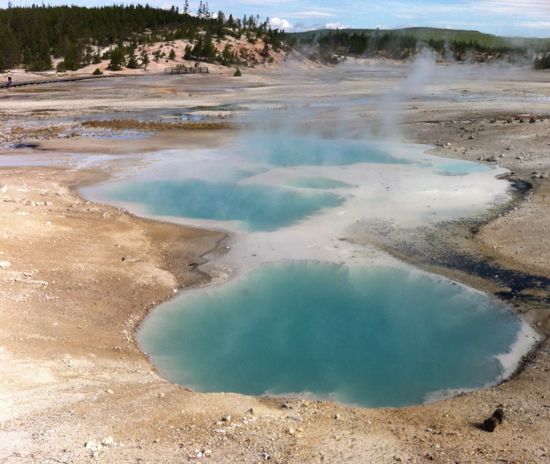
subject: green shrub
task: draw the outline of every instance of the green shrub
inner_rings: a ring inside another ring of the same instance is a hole
[[[534,68],[538,70],[546,69],[550,69],[550,53],[548,53],[544,55],[536,58],[534,62]]]

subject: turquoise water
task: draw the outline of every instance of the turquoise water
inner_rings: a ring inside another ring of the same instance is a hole
[[[450,160],[436,163],[434,170],[437,174],[451,176],[463,176],[472,173],[482,172],[486,172],[491,170],[491,168],[483,164],[460,160]]]
[[[355,186],[344,182],[333,179],[320,177],[302,177],[300,178],[295,178],[288,181],[286,185],[294,187],[302,188],[315,189],[328,189],[351,188]]]
[[[316,135],[280,134],[276,136],[262,133],[246,137],[242,143],[242,151],[252,159],[272,165],[279,166],[343,165],[362,163],[409,164],[409,161],[395,157],[378,146],[364,141],[358,141],[343,139],[324,139]]]
[[[165,305],[146,320],[139,334],[140,342],[155,364],[170,380],[206,392],[228,391],[249,394],[309,393],[317,396],[365,406],[399,406],[421,403],[429,393],[445,389],[477,388],[494,381],[502,374],[502,367],[494,355],[508,351],[520,327],[518,318],[486,296],[445,280],[436,279],[424,274],[386,268],[364,268],[312,262],[289,262],[263,266],[234,282],[215,288],[188,294]]]
[[[218,183],[192,179],[190,180],[166,180],[127,182],[107,186],[102,189],[103,194],[111,201],[139,203],[150,214],[165,216],[174,216],[225,221],[240,221],[245,229],[258,231],[271,231],[294,223],[315,213],[324,208],[338,206],[344,202],[343,198],[332,193],[320,192],[296,192],[287,189],[254,184]]]

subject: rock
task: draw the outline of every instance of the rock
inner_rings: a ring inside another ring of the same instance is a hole
[[[0,270],[3,270],[8,269],[11,265],[12,264],[8,261],[0,261]]]
[[[494,412],[492,416],[493,417],[497,420],[499,424],[503,424],[502,423],[504,419],[504,410],[501,408],[497,408]]]
[[[99,451],[102,447],[103,446],[99,443],[93,440],[88,440],[84,445],[85,448],[90,451],[95,452]]]
[[[114,446],[115,443],[113,437],[111,436],[110,436],[103,438],[101,441],[101,445],[104,446]]]
[[[222,423],[223,422],[231,422],[232,419],[231,415],[226,415],[221,418]]]
[[[531,117],[529,121],[530,124],[532,124],[536,123],[536,119],[535,117]]]
[[[496,428],[498,424],[498,423],[495,418],[491,417],[484,421],[482,425],[482,429],[487,432],[493,432]]]
[[[494,156],[487,157],[485,160],[485,161],[490,162],[496,162],[497,160],[496,156],[492,155]]]
[[[489,432],[493,432],[499,424],[503,423],[504,416],[504,412],[502,408],[497,408],[493,413],[491,417],[485,420],[481,426],[482,430]]]

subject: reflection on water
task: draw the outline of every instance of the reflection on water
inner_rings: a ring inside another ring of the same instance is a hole
[[[264,132],[248,134],[242,141],[242,152],[256,161],[278,166],[327,166],[350,165],[360,163],[409,164],[407,160],[396,157],[391,153],[372,143],[343,139],[325,139],[315,135],[298,135],[291,133],[274,136]]]
[[[504,370],[495,355],[509,351],[520,326],[518,318],[484,295],[442,279],[402,270],[374,267],[349,267],[325,263],[292,262],[262,266],[235,282],[216,288],[196,292],[167,304],[146,321],[139,336],[143,348],[151,355],[154,362],[170,380],[204,391],[229,391],[250,394],[310,393],[316,396],[367,406],[399,406],[422,402],[428,394],[438,390],[476,388],[497,380]]]
[[[150,212],[156,215],[189,217],[201,219],[210,219],[222,221],[241,221],[246,229],[267,231],[290,225],[324,208],[338,206],[343,202],[343,198],[331,193],[314,192],[297,192],[281,188],[250,184],[242,185],[234,183],[218,183],[192,179],[177,181],[160,181],[126,182],[108,187],[106,193],[112,200],[126,202],[136,202],[142,205]]]
[[[328,178],[316,177],[302,177],[290,179],[287,183],[288,187],[289,186],[301,188],[316,189],[331,189],[350,188],[354,187],[353,185],[333,179]]]

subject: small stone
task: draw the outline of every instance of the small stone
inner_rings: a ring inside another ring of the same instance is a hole
[[[231,422],[232,419],[231,415],[226,415],[221,418],[222,423],[223,422]]]
[[[101,441],[101,445],[106,446],[112,446],[115,444],[112,436],[110,436],[103,438]]]
[[[0,270],[3,270],[8,269],[11,265],[12,264],[8,261],[0,261]]]
[[[88,440],[84,445],[85,448],[90,451],[95,452],[99,451],[102,447],[102,445],[93,440]]]

